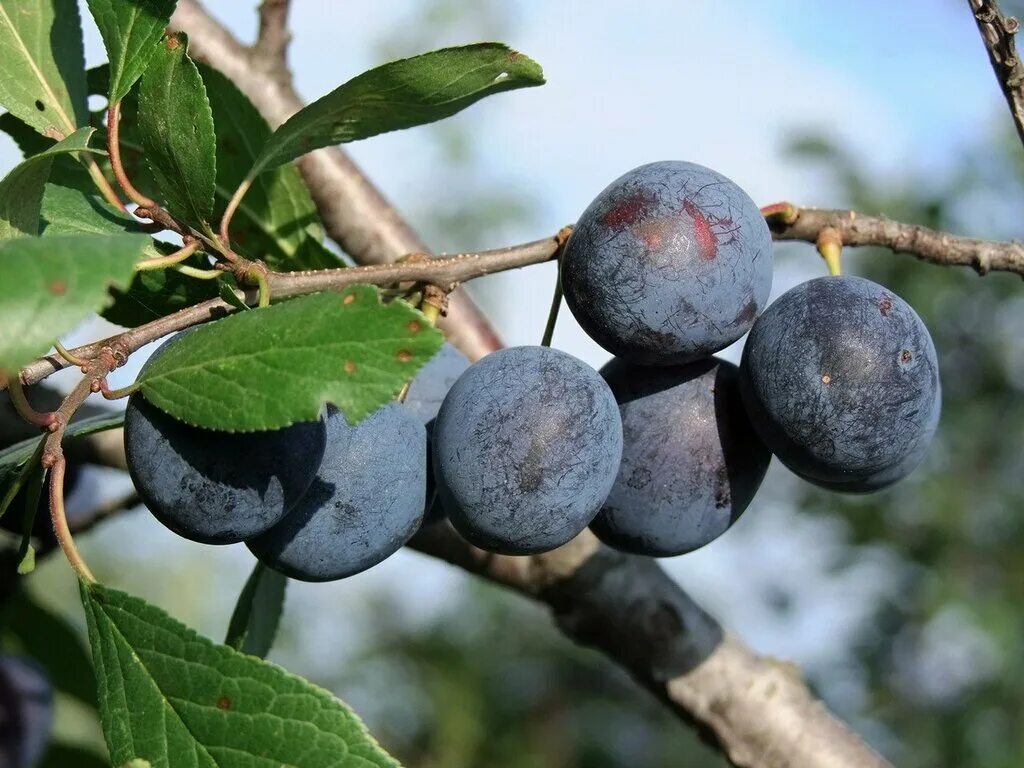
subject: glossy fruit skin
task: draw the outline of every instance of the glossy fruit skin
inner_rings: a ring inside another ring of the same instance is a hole
[[[810,482],[835,490],[855,492],[877,490],[906,477],[923,459],[937,426],[941,407],[941,391],[936,353],[929,332],[913,309],[889,289],[861,277],[820,277],[796,286],[774,302],[756,323],[746,343],[741,366],[741,393],[757,433],[786,466]]]
[[[581,216],[562,256],[561,278],[566,301],[580,325],[600,345],[618,357],[640,364],[673,365],[703,359],[743,336],[767,302],[772,284],[772,245],[770,233],[758,207],[741,188],[717,172],[690,162],[664,161],[641,166],[623,175],[602,191]]]
[[[273,432],[231,433],[198,428],[178,421],[145,400],[141,392],[134,393],[127,402],[124,427],[125,447],[131,479],[147,507],[160,522],[184,538],[207,544],[233,544],[252,537],[277,524],[300,499],[314,479],[324,452],[326,430],[322,420],[312,423],[300,423]],[[153,360],[181,335],[173,337],[153,354]]]
[[[425,428],[415,413],[401,404],[395,402],[384,406],[355,426],[349,425],[341,411],[330,408],[327,420],[327,446],[316,480],[294,509],[278,524],[246,544],[263,563],[295,579],[318,582],[346,578],[378,564],[402,547],[421,525],[425,502],[427,449]]]
[[[637,366],[615,358],[600,370],[618,400],[623,426],[623,455],[616,483],[591,528],[606,544],[629,553],[658,557],[679,555],[705,546],[728,530],[751,502],[764,477],[772,455],[753,431],[740,398],[737,367],[728,362],[712,358],[683,366],[665,367]]]
[[[566,353],[543,347],[517,347],[497,351],[472,365],[451,388],[438,415],[433,436],[433,466],[442,503],[454,526],[469,542],[492,552],[520,555],[549,551],[571,540],[590,523],[614,484],[622,450],[622,426],[613,394],[595,370]]]
[[[442,520],[446,517],[442,504],[437,496],[432,464],[430,456],[433,431],[435,420],[445,396],[462,373],[470,367],[471,363],[458,349],[446,342],[438,353],[426,363],[409,386],[404,405],[422,419],[426,427],[427,445],[427,469],[426,508],[422,524],[427,525]]]
[[[0,766],[7,768],[30,768],[39,761],[49,742],[53,715],[53,690],[45,671],[31,658],[4,654],[0,656]]]

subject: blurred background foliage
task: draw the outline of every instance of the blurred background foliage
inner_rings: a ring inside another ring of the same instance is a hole
[[[835,661],[853,669],[864,696],[840,697],[822,670],[810,670],[811,681],[841,716],[852,721],[896,764],[910,768],[1020,768],[1024,754],[1024,475],[1024,294],[1019,278],[923,265],[906,256],[865,249],[846,252],[845,269],[888,285],[913,305],[931,330],[940,357],[944,406],[938,441],[924,467],[892,490],[865,496],[831,495],[772,473],[762,495],[783,495],[790,509],[843,526],[847,543],[829,567],[847,569],[869,546],[885,550],[892,580],[854,642],[854,658]],[[411,768],[589,768],[727,765],[726,761],[603,658],[565,642],[542,610],[500,590],[465,578],[465,589],[453,590],[442,609],[423,620],[409,621],[391,591],[382,588],[345,609],[336,620],[358,628],[358,646],[342,664],[330,652],[304,657],[303,626],[286,625],[272,658],[337,692],[363,716],[382,743]],[[789,144],[790,162],[811,166],[830,180],[834,200],[853,209],[968,235],[1005,239],[1024,238],[1024,152],[1008,127],[964,147],[940,180],[904,172],[866,173],[858,157],[827,135],[794,133]],[[33,654],[47,667],[60,692],[58,730],[62,744],[47,757],[47,767],[101,765],[102,743],[81,662],[81,627],[57,617],[30,595],[48,593],[50,563],[22,595],[7,598],[1,614],[0,650]],[[488,185],[477,171],[488,150],[459,124],[444,123],[427,129],[446,162],[446,195],[424,195],[413,217],[438,249],[471,248],[514,224],[529,220],[537,205],[529,190]],[[432,0],[398,33],[377,46],[382,59],[414,53],[438,33],[514,27],[513,11],[503,3]],[[164,567],[141,556],[123,567],[163,605],[205,600],[208,587],[199,576],[161,582]],[[785,616],[797,596],[775,590],[749,596],[766,610]],[[811,246],[785,245],[776,251],[780,264],[800,263],[820,272]],[[118,552],[89,550],[101,570],[115,571]],[[205,610],[225,625],[230,603],[221,602]],[[74,596],[70,592],[56,599],[75,618]]]

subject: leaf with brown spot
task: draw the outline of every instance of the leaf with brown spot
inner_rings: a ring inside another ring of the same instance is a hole
[[[145,235],[124,234],[120,235],[66,235],[47,238],[17,238],[0,243],[0,315],[5,319],[0,325],[0,370],[13,373],[30,360],[47,352],[55,340],[93,313],[101,310],[113,301],[107,289],[113,284],[124,288],[131,282],[135,262],[141,258],[151,239]],[[63,292],[53,290],[54,284],[63,284]]]
[[[321,293],[289,300],[263,309],[239,313],[195,329],[149,365],[139,379],[144,397],[176,418],[206,428],[240,432],[277,429],[299,421],[315,421],[325,403],[333,403],[355,424],[394,398],[444,342],[441,332],[427,325],[422,313],[400,300],[381,304],[377,288],[361,285],[348,288],[342,293]],[[408,327],[411,320],[421,323],[425,329],[413,335]]]
[[[398,768],[398,763],[381,749],[355,714],[332,694],[270,663],[208,640],[144,601],[100,584],[80,584],[98,686],[101,721],[113,765],[142,759],[162,768],[253,768],[257,766],[291,766],[307,768]]]

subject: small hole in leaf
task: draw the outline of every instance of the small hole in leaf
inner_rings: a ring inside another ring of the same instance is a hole
[[[36,109],[39,111],[44,111],[45,107],[44,103],[40,100],[36,100],[34,104],[35,104]]]

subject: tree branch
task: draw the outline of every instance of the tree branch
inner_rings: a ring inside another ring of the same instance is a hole
[[[844,246],[877,246],[887,248],[897,253],[907,253],[929,263],[947,266],[970,266],[982,275],[991,270],[1011,272],[1024,275],[1024,245],[1017,242],[1006,242],[963,237],[917,225],[902,223],[884,217],[864,215],[853,211],[806,208],[799,208],[787,202],[762,208],[768,219],[775,240],[796,240],[815,244],[820,233],[829,228],[836,230]]]
[[[377,264],[391,262],[406,254],[431,251],[341,148],[326,148],[307,154],[297,164],[316,204],[327,234],[360,264]],[[223,72],[254,104],[271,126],[276,127],[305,105],[287,77],[270,76],[254,61],[257,53],[237,41],[195,0],[180,0],[171,21],[171,28],[186,31],[190,37],[190,54]],[[447,316],[439,323],[449,340],[473,360],[501,347],[501,342],[490,323],[463,290],[450,295]]]
[[[596,648],[630,671],[634,678],[685,720],[715,738],[735,765],[763,768],[877,768],[888,764],[857,738],[809,692],[794,666],[756,655],[739,640],[725,633],[653,560],[618,553],[601,544],[587,531],[559,550],[531,557],[507,557],[484,552],[465,543],[447,523],[424,528],[412,542],[412,547],[548,604],[560,629],[578,644]]]
[[[1024,66],[1017,52],[1014,37],[1020,26],[1016,18],[1004,15],[995,0],[968,0],[997,79],[1005,97],[1019,136],[1024,143]]]
[[[398,263],[315,271],[285,273],[267,272],[268,282],[273,299],[283,299],[328,290],[338,290],[354,284],[391,285],[405,283],[425,283],[449,291],[461,282],[485,275],[548,261],[557,257],[571,230],[567,226],[553,237],[488,251],[403,261]],[[212,299],[192,306],[108,338],[68,350],[72,356],[91,359],[105,353],[114,355],[121,364],[132,353],[147,344],[174,332],[235,312],[235,307],[222,299]],[[25,385],[32,385],[71,364],[64,357],[54,354],[33,361],[21,369],[20,378]],[[256,288],[235,292],[246,304],[255,305],[259,299]],[[0,391],[7,386],[0,382]]]
[[[290,72],[287,65],[287,49],[292,37],[288,28],[288,16],[290,8],[290,0],[262,0],[259,9],[259,27],[257,40],[253,48],[255,58],[260,61],[269,74],[282,78],[282,85],[290,86],[291,81]]]

